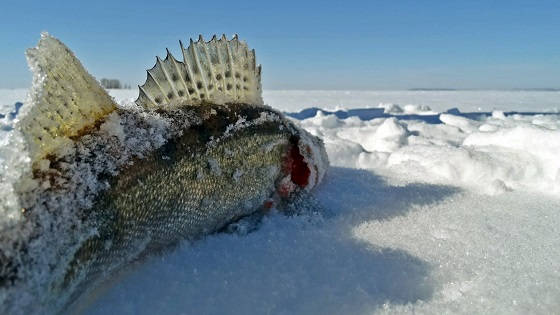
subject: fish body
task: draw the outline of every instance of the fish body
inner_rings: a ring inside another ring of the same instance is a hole
[[[22,211],[21,219],[0,231],[0,309],[5,313],[43,313],[62,312],[113,274],[127,264],[184,240],[195,240],[217,231],[241,218],[290,202],[294,197],[308,192],[322,180],[328,162],[322,142],[298,127],[279,112],[263,104],[260,92],[260,66],[256,66],[254,52],[236,38],[194,42],[186,49],[181,46],[184,58],[182,63],[169,54],[165,60],[158,59],[141,89],[135,106],[119,107],[85,70],[73,55],[61,42],[45,34],[36,48],[27,53],[35,75],[30,105],[18,126],[25,141],[30,167],[14,185]]]

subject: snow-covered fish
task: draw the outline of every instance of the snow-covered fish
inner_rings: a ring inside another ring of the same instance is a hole
[[[69,49],[58,40],[45,33],[36,48],[28,49],[27,58],[35,77],[29,99],[23,108],[16,128],[25,149],[21,154],[26,165],[13,185],[14,202],[3,204],[0,236],[0,313],[59,312],[121,267],[137,259],[183,240],[194,240],[216,231],[241,218],[272,207],[279,207],[315,187],[323,178],[328,162],[322,141],[294,125],[280,113],[262,103],[260,78],[261,69],[256,63],[254,51],[236,37],[230,40],[213,38],[207,42],[201,38],[185,49],[181,43],[183,61],[176,60],[168,51],[165,60],[158,58],[155,66],[149,70],[145,84],[139,87],[139,96],[134,105],[118,105],[84,68]]]

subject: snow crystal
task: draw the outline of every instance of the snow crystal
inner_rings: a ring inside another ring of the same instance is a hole
[[[214,159],[209,159],[208,161],[208,165],[212,173],[218,176],[221,175],[222,172],[219,163]]]
[[[119,115],[115,111],[106,117],[104,123],[100,127],[100,131],[105,133],[109,136],[115,136],[120,142],[124,142],[126,135]]]

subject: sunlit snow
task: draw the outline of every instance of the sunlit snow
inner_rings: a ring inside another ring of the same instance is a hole
[[[560,149],[560,92],[512,91],[264,91],[264,102],[284,111],[308,131],[324,139],[331,165],[324,182],[313,195],[321,213],[288,217],[276,212],[267,217],[257,231],[244,235],[221,233],[191,244],[184,244],[164,255],[150,258],[107,284],[84,308],[86,314],[263,314],[460,313],[556,313],[560,308]],[[25,90],[0,90],[0,148],[12,131],[16,103],[25,101]],[[133,102],[137,92],[128,90],[114,90],[111,94],[122,104]],[[0,156],[3,167],[10,165],[5,156]]]

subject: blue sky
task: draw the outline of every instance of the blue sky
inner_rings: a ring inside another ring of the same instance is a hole
[[[29,87],[31,78],[24,55],[25,49],[36,45],[41,31],[45,30],[66,43],[95,77],[117,78],[132,86],[144,83],[145,69],[153,67],[156,55],[164,56],[166,46],[179,58],[178,39],[197,38],[199,33],[209,39],[214,33],[231,35],[236,33],[257,51],[257,59],[263,66],[263,85],[265,89],[366,89],[459,88],[492,89],[560,87],[560,1],[301,1],[151,1],[8,1],[0,3],[0,88]]]

